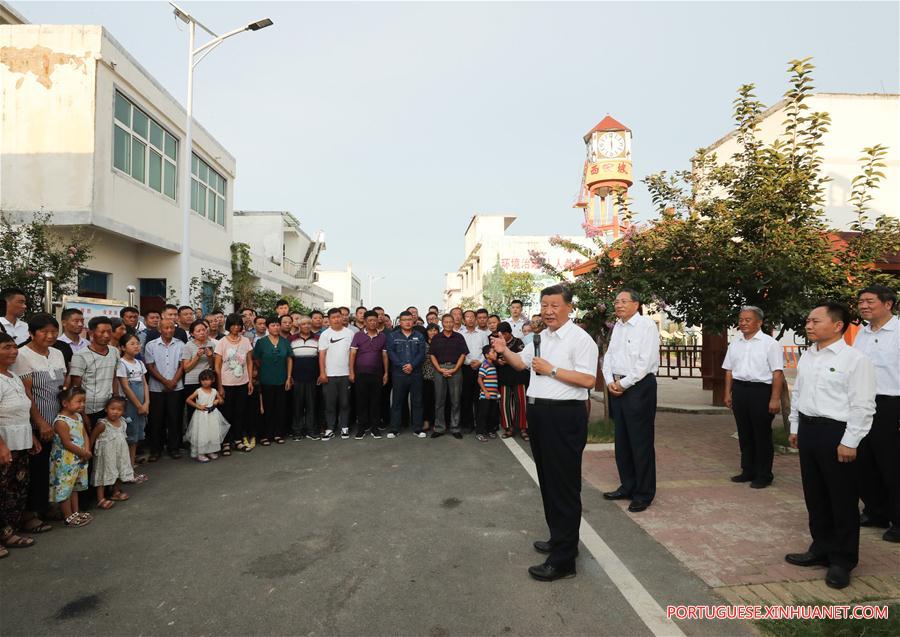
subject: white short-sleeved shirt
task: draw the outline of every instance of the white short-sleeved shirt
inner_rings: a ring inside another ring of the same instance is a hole
[[[540,357],[555,367],[596,376],[599,356],[599,349],[593,338],[584,330],[569,320],[557,330],[544,329],[541,333]],[[560,400],[587,400],[589,396],[589,389],[570,385],[548,375],[538,375],[531,369],[530,383],[527,392],[527,396],[533,398]],[[535,355],[533,343],[526,345],[520,356],[529,368]]]
[[[93,414],[104,410],[106,402],[112,395],[112,386],[119,360],[119,352],[115,347],[109,347],[105,355],[99,354],[89,347],[87,347],[74,353],[69,370],[70,376],[82,378],[81,386],[86,392],[86,413]]]
[[[858,332],[853,346],[864,354],[873,364],[875,369],[876,389],[876,395],[900,396],[900,319],[895,315],[877,331],[872,331],[871,326],[867,325]]]
[[[11,451],[30,449],[32,445],[32,430],[30,416],[31,402],[28,398],[21,380],[17,375],[11,373],[10,377],[0,373],[0,436]]]
[[[26,321],[20,319],[16,321],[15,326],[4,317],[0,316],[0,321],[5,329],[6,333],[14,339],[17,346],[25,342],[29,337],[28,325]]]
[[[470,331],[467,327],[463,327],[459,332],[464,338],[468,347],[468,353],[465,358],[465,364],[468,365],[473,361],[483,361],[484,358],[483,349],[489,342],[489,332],[480,328]]]
[[[147,371],[143,361],[136,359],[132,364],[123,358],[119,360],[116,376],[121,379],[126,379],[126,382],[142,382],[145,378]]]
[[[325,362],[325,373],[327,377],[349,376],[349,361],[350,349],[354,333],[348,327],[337,331],[329,328],[320,334],[318,342],[318,350],[327,352]]]
[[[757,331],[749,340],[741,334],[730,343],[721,368],[732,371],[732,377],[736,380],[751,382],[772,384],[774,371],[783,371],[784,356],[782,347],[775,339],[761,331]]]
[[[181,364],[184,345],[179,339],[173,337],[167,346],[160,337],[147,343],[144,355],[145,361],[148,365],[153,363],[161,376],[167,379],[173,379]],[[166,390],[161,382],[151,375],[149,379],[149,391],[154,392],[162,392]],[[175,391],[183,390],[183,380],[179,379]]]

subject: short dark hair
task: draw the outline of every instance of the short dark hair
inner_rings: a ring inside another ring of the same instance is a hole
[[[207,316],[210,315],[217,314],[224,314],[223,310],[220,308],[215,308],[209,312],[207,312]]]
[[[127,306],[127,307],[122,308],[119,313],[119,317],[123,318],[126,313],[132,312],[138,314],[139,314],[139,310],[136,308],[131,306]]]
[[[432,310],[434,310],[436,314],[437,313],[439,309],[438,306],[434,305],[430,305],[428,309],[429,311]]]
[[[384,312],[384,308],[380,306],[376,306],[372,308],[372,311],[376,311],[380,310],[383,312]]]
[[[832,301],[823,301],[816,304],[816,308],[821,307],[825,308],[826,312],[831,320],[834,322],[842,322],[842,326],[841,333],[844,334],[849,327],[851,319],[851,315],[849,309],[844,305],[838,302]]]
[[[463,311],[463,317],[464,317],[468,314],[476,315],[476,312],[470,309],[466,309],[468,310]],[[453,309],[457,309],[459,308],[455,308]]]
[[[30,316],[27,322],[29,332],[33,334],[37,331],[45,328],[49,326],[52,326],[58,330],[59,329],[59,325],[57,321],[52,315],[45,313],[38,313]]]
[[[270,325],[275,324],[280,326],[281,317],[275,315],[271,315],[267,317],[266,318],[266,324],[267,328]]]
[[[415,306],[409,306],[408,305],[407,310],[414,310],[418,311],[418,308]]]
[[[331,316],[335,314],[341,314],[341,312],[340,308],[330,308],[327,313],[329,320]]]
[[[285,299],[278,299],[280,300],[276,301],[275,306],[276,308],[287,305],[288,306],[290,305],[288,301]]]
[[[124,350],[125,346],[129,343],[131,339],[137,339],[140,343],[140,339],[135,332],[131,331],[125,334],[120,340],[119,345],[122,350]]]
[[[401,319],[408,316],[408,317],[412,317],[412,313],[407,310],[403,310],[398,316],[398,318]]]
[[[178,315],[179,314],[184,310],[189,310],[194,311],[194,308],[189,305],[182,305],[177,308]]]
[[[378,313],[373,310],[367,310],[364,315],[364,319],[373,318],[371,317],[378,318]]]
[[[97,316],[90,319],[88,323],[88,330],[93,331],[98,327],[105,324],[110,326],[112,330],[112,322],[110,317],[104,316]]]
[[[293,318],[290,314],[286,314],[279,317],[279,322],[281,323],[286,319],[287,319],[292,322]]]
[[[121,318],[117,317],[109,317],[110,323],[113,330],[114,330],[123,325],[125,325],[124,324]]]
[[[626,287],[619,290],[618,294],[625,293],[629,294],[632,301],[642,305],[643,299],[639,292],[631,288]]]
[[[565,303],[571,304],[573,300],[573,295],[571,290],[568,285],[560,283],[542,289],[540,293],[540,299],[546,296],[561,295]]]
[[[7,343],[13,343],[15,346],[16,340],[6,332],[0,332],[0,345]]]
[[[235,325],[239,326],[243,328],[243,320],[241,315],[236,313],[231,313],[226,317],[225,324],[225,330],[229,331],[231,327]]]
[[[451,314],[447,313],[441,315],[440,319],[442,322],[444,318],[449,318],[452,320],[453,318]]]
[[[254,326],[257,321],[262,320],[266,321],[267,319],[268,318],[262,315],[257,315],[254,319]]]
[[[61,407],[66,402],[78,395],[86,395],[86,390],[79,386],[71,386],[62,390],[56,394]]]
[[[512,333],[511,325],[508,322],[504,321],[498,325],[497,331],[500,333]]]
[[[488,310],[484,308],[480,308],[475,311],[476,316],[484,314],[485,315],[489,314]]]
[[[198,380],[202,382],[204,380],[210,380],[214,383],[216,382],[217,376],[215,371],[211,369],[207,368],[200,372],[198,376]]]
[[[117,395],[113,395],[105,401],[104,409],[108,409],[112,403],[120,403],[124,409],[128,405],[124,397]]]
[[[454,310],[458,310],[461,312],[463,311],[461,307],[457,306],[456,306],[450,309],[451,314],[453,311]]]
[[[189,328],[189,333],[192,334],[197,326],[201,325],[205,325],[208,329],[208,324],[205,320],[201,319],[200,319],[193,321]]]
[[[68,308],[62,311],[61,318],[64,321],[68,320],[70,317],[76,314],[79,314],[83,316],[83,312],[81,309],[72,307],[74,308]]]
[[[500,320],[500,316],[496,314],[492,314],[487,318],[495,318],[499,320]]]
[[[867,293],[876,295],[879,300],[883,303],[891,302],[891,312],[897,308],[897,298],[895,290],[887,286],[881,285],[870,285],[860,290],[857,295],[857,301],[861,295]]]
[[[255,309],[247,307],[242,307],[239,312],[241,315],[244,312],[248,311],[255,315],[256,313]]]
[[[317,314],[323,317],[324,319],[325,315],[324,314],[321,310],[315,309],[310,312],[310,316],[311,318]]]
[[[180,308],[174,304],[168,303],[164,305],[164,310],[168,310],[172,309],[177,311],[175,312],[178,312]]]
[[[4,288],[0,293],[0,298],[7,301],[11,299],[15,296],[19,295],[27,297],[26,293],[22,289],[15,287]]]
[[[153,314],[160,315],[161,317],[161,312],[157,310],[148,310],[145,315],[145,317],[148,317]]]
[[[368,309],[364,306],[358,306],[355,311],[355,313],[359,311],[359,310],[363,310],[365,311]]]
[[[345,306],[340,306],[338,309],[342,314],[345,309],[348,314],[350,313],[350,311],[349,307]]]
[[[515,299],[510,302],[510,306],[517,304],[520,306],[523,306],[523,302],[521,300]]]
[[[485,356],[486,355],[492,350],[492,345],[488,344],[490,345],[486,345],[482,348],[482,352]]]

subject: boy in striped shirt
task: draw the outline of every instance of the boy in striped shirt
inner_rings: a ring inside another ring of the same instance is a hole
[[[500,393],[496,366],[497,355],[490,345],[483,347],[484,359],[478,371],[478,383],[480,390],[477,413],[477,420],[476,439],[481,442],[487,442],[489,438],[496,438],[499,425],[499,415]]]

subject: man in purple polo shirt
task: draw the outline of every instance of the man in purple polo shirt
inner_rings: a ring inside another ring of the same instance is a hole
[[[378,314],[374,311],[366,311],[364,315],[365,330],[355,334],[351,343],[349,381],[354,384],[358,429],[354,439],[363,439],[367,431],[375,438],[382,438],[379,431],[382,387],[388,383],[388,356],[386,346],[387,339],[385,333],[378,331]]]

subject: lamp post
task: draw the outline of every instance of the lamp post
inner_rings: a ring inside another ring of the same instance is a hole
[[[374,306],[374,296],[373,298],[374,283],[377,281],[385,278],[385,276],[377,276],[369,273],[368,278],[368,298],[367,302],[370,306]]]
[[[182,203],[182,244],[180,258],[180,281],[181,287],[180,298],[183,305],[190,305],[189,283],[190,253],[190,200],[192,149],[192,99],[194,67],[210,52],[224,40],[245,31],[256,31],[272,25],[273,21],[267,17],[220,35],[217,34],[175,4],[170,2],[176,16],[188,25],[189,36],[185,136],[180,154],[182,165],[180,184]],[[195,49],[195,29],[196,25],[214,38]]]

